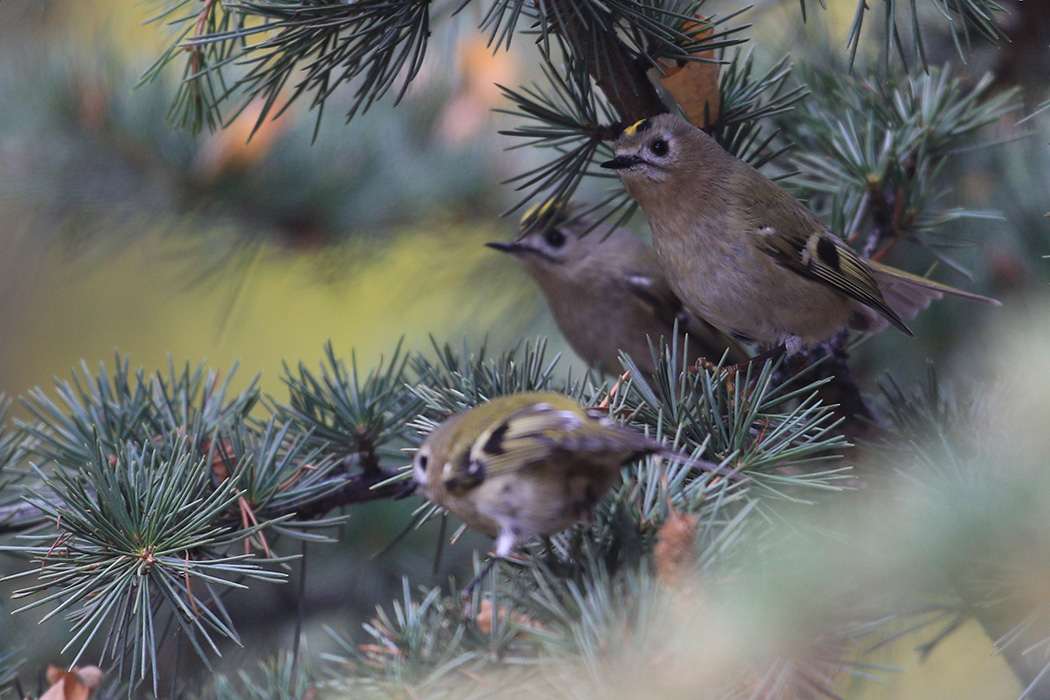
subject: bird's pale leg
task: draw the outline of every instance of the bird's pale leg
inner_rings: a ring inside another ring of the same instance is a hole
[[[509,528],[501,527],[496,542],[495,553],[483,567],[479,573],[475,576],[461,592],[462,598],[468,598],[479,582],[490,572],[497,561],[504,559],[512,553],[519,540],[519,535]]]
[[[502,557],[495,555],[489,559],[479,572],[475,576],[461,591],[461,598],[465,600],[469,599],[474,589],[487,574],[491,571],[494,566]]]

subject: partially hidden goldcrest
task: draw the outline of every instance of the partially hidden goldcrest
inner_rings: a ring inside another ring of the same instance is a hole
[[[655,252],[672,288],[691,310],[734,337],[773,346],[783,344],[790,353],[825,339],[843,327],[874,334],[891,324],[909,336],[914,335],[904,322],[945,294],[998,305],[996,300],[942,285],[859,256],[850,246],[830,232],[811,210],[754,168],[724,150],[712,137],[675,115],[662,114],[629,126],[615,142],[615,157],[601,165],[616,170],[630,195],[640,204],[651,227]]]
[[[522,393],[500,397],[452,417],[437,426],[419,448],[412,463],[414,484],[429,500],[447,509],[471,528],[496,538],[495,557],[504,558],[529,537],[556,533],[590,517],[596,505],[614,483],[624,465],[650,454],[669,455],[700,469],[736,475],[712,463],[687,458],[659,442],[615,423],[601,413],[588,411],[568,397],[555,393]]]
[[[650,375],[656,371],[649,343],[658,348],[661,337],[670,342],[677,321],[679,332],[689,334],[689,363],[701,358],[718,363],[728,349],[728,363],[746,362],[748,354],[739,343],[685,309],[665,279],[652,248],[628,230],[603,224],[594,227],[592,219],[576,216],[573,206],[556,211],[550,202],[526,212],[519,227],[528,233],[514,242],[486,244],[513,256],[536,282],[545,297],[555,321],[571,347],[585,362],[606,372],[616,372],[620,366],[618,351],[625,351],[643,373]]]

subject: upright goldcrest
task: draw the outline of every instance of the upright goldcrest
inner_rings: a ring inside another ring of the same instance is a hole
[[[593,220],[577,216],[575,206],[556,210],[549,202],[527,212],[519,225],[525,235],[514,242],[486,244],[513,256],[533,278],[544,295],[558,327],[576,353],[586,362],[607,372],[619,371],[618,351],[625,351],[643,372],[651,375],[655,369],[649,342],[658,348],[660,337],[670,341],[676,321],[680,332],[689,333],[689,362],[702,357],[717,363],[728,350],[728,363],[744,362],[748,356],[742,345],[685,309],[664,278],[653,250],[630,231],[605,225],[594,226]]]
[[[589,515],[615,481],[624,465],[651,454],[665,454],[701,469],[736,475],[712,463],[690,459],[657,441],[614,423],[601,413],[588,411],[566,396],[554,393],[521,393],[497,398],[450,418],[436,427],[419,448],[412,463],[414,484],[431,501],[446,508],[474,530],[496,537],[496,558],[507,557],[520,542],[532,536],[557,533]]]
[[[615,142],[615,157],[601,165],[617,170],[629,194],[640,203],[650,225],[657,257],[672,288],[690,309],[732,336],[773,346],[784,344],[789,352],[825,339],[843,327],[873,334],[890,324],[913,336],[905,321],[945,294],[998,305],[995,300],[939,284],[858,256],[852,248],[830,232],[815,214],[778,185],[718,145],[712,137],[675,115],[664,114],[639,122],[626,129]]]

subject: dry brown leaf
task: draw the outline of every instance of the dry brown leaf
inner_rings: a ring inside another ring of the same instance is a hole
[[[501,105],[504,98],[498,85],[514,84],[518,70],[517,64],[512,54],[503,50],[494,51],[484,36],[477,36],[462,41],[457,48],[456,62],[461,82],[456,94],[446,105],[437,130],[443,140],[452,143],[463,143],[475,138],[479,130],[483,129],[491,117],[491,109]]]
[[[492,629],[493,617],[493,607],[490,600],[486,599],[481,601],[476,621],[479,630],[484,634],[490,634]],[[543,629],[542,625],[523,614],[518,612],[510,613],[510,620],[520,627],[536,629]],[[508,610],[506,606],[499,606],[498,611],[498,619],[502,622],[507,618]]]
[[[695,563],[694,549],[696,533],[698,528],[696,515],[691,513],[684,514],[673,511],[671,515],[661,527],[657,535],[657,542],[654,549],[655,570],[660,580],[667,585],[676,586],[680,583],[684,571]]]
[[[231,441],[226,438],[222,438],[212,454],[211,465],[212,470],[218,482],[221,483],[230,477],[227,461],[237,461],[237,457]],[[206,438],[201,441],[200,449],[202,453],[206,454],[213,448],[213,442]]]
[[[89,666],[82,669],[78,667],[68,670],[50,664],[47,671],[46,677],[51,686],[38,700],[87,700],[99,686],[104,678],[104,674],[98,667]]]
[[[262,100],[251,103],[227,126],[208,135],[196,157],[195,170],[204,181],[211,181],[222,175],[246,170],[260,163],[270,152],[278,137],[282,135],[291,123],[286,113],[276,118],[269,114],[262,122],[258,121],[263,109]]]
[[[669,64],[662,61],[660,63],[666,75],[660,77],[661,83],[682,108],[688,120],[697,127],[704,128],[717,121],[720,110],[720,92],[718,84],[719,64],[715,62],[681,61],[681,65]],[[683,24],[682,32],[697,39],[701,39],[712,34],[713,30],[705,17],[697,14],[697,20]],[[691,54],[698,57],[715,60],[714,49]]]

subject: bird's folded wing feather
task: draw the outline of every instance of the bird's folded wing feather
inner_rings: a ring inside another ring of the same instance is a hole
[[[634,298],[651,310],[652,314],[671,329],[677,320],[680,332],[687,332],[694,340],[702,345],[702,354],[711,360],[718,361],[725,349],[729,349],[728,362],[733,363],[746,361],[750,355],[738,342],[722,332],[706,321],[690,313],[684,307],[680,299],[671,288],[664,276],[639,273],[634,273],[627,276],[627,286]]]
[[[550,458],[558,452],[574,452],[582,462],[593,456],[619,452],[629,452],[659,449],[659,444],[639,434],[611,425],[604,425],[597,420],[571,410],[561,409],[542,403],[522,409],[482,434],[471,448],[470,461],[481,464],[487,476],[527,468]]]
[[[660,276],[638,272],[634,272],[627,275],[627,285],[634,298],[651,310],[652,314],[663,323],[670,327],[678,320],[681,326],[685,311],[681,301],[674,293],[664,278]]]
[[[771,231],[760,239],[761,249],[782,266],[808,278],[821,282],[880,313],[900,330],[910,335],[911,331],[895,311],[887,304],[869,267],[851,248],[827,232],[817,230],[807,237],[787,235],[777,231]]]

